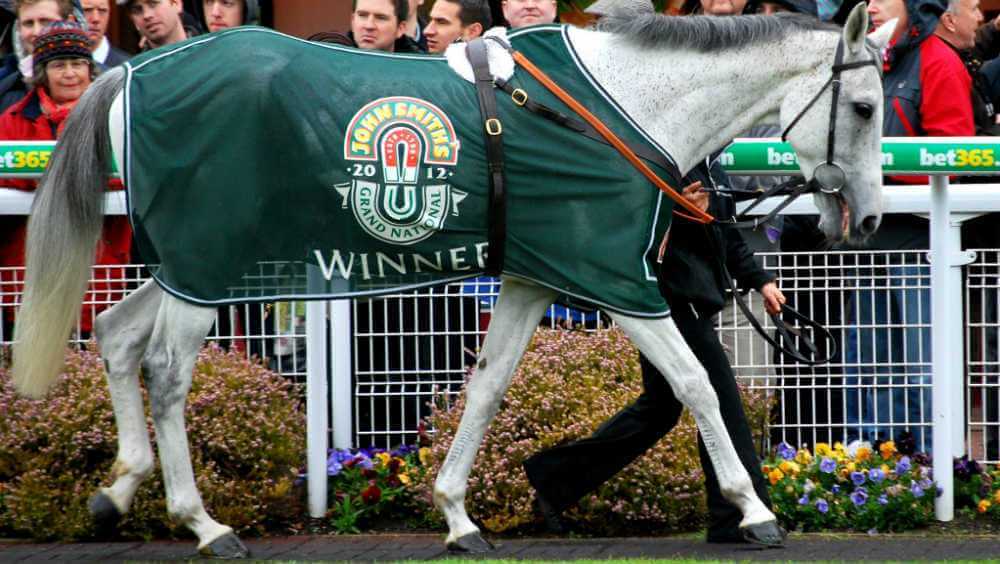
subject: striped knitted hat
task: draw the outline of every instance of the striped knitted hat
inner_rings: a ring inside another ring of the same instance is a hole
[[[50,61],[57,59],[74,58],[92,59],[90,44],[87,34],[80,25],[74,22],[62,21],[57,21],[46,26],[40,35],[36,39],[33,54],[33,66],[43,66]]]

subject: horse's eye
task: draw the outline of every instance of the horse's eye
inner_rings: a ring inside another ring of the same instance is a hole
[[[857,114],[864,119],[871,119],[874,112],[874,108],[871,104],[858,102],[859,103],[854,103],[854,109]]]

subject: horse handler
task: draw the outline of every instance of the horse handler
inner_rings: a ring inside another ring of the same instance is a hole
[[[774,283],[774,276],[766,272],[757,264],[739,231],[712,225],[700,225],[675,216],[659,275],[659,286],[671,309],[671,315],[685,341],[705,368],[719,400],[722,417],[740,459],[752,479],[757,495],[770,508],[771,502],[733,372],[715,330],[714,317],[724,306],[727,284],[719,252],[725,249],[725,264],[742,288],[757,288],[768,312],[778,313],[786,298]],[[644,391],[634,403],[624,408],[598,428],[591,436],[537,453],[523,462],[528,478],[536,492],[538,507],[550,532],[566,532],[560,516],[568,507],[609,479],[662,438],[678,423],[683,408],[665,379],[644,356],[640,356]],[[705,473],[709,515],[707,543],[745,542],[739,528],[742,512],[722,497],[715,471],[699,434],[698,443],[701,463]],[[691,183],[684,189],[684,196],[716,217],[734,217],[733,202],[729,196],[709,195],[701,186],[715,186],[714,178],[726,180],[725,174],[716,163],[710,172],[707,163],[694,169],[685,180]],[[576,472],[581,467],[588,468],[588,472]]]

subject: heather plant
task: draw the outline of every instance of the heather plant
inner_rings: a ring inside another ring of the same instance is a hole
[[[289,383],[261,366],[211,344],[199,354],[186,412],[188,433],[197,485],[211,515],[240,532],[253,534],[276,528],[302,516],[300,493],[293,487],[296,471],[304,457],[304,418],[297,394]],[[0,465],[0,530],[5,534],[47,539],[76,540],[99,536],[86,509],[87,500],[97,487],[111,484],[111,469],[117,450],[115,424],[101,358],[94,350],[69,351],[64,373],[47,399],[29,400],[15,395],[7,370],[0,370]],[[168,521],[159,465],[140,489],[130,510],[117,529],[123,537],[151,539],[190,534]],[[147,411],[147,425],[155,442],[152,421]]]
[[[332,504],[328,513],[331,526],[337,533],[355,533],[380,521],[390,520],[413,526],[422,526],[427,524],[425,516],[431,507],[426,500],[421,498],[418,486],[423,480],[428,449],[404,444],[390,451],[375,448],[353,449],[335,449],[330,452],[327,463],[329,498]]]
[[[846,447],[837,441],[832,447],[826,443],[816,443],[814,453],[805,448],[797,449],[783,442],[776,449],[774,456],[765,461],[763,469],[771,484],[770,494],[776,516],[786,528],[808,531],[831,530],[850,530],[874,533],[903,531],[926,526],[934,518],[934,500],[938,489],[931,479],[931,469],[926,457],[918,454],[912,457],[899,453],[892,441],[883,442],[875,450],[869,443],[857,441]]]
[[[641,393],[642,384],[637,352],[619,329],[593,332],[542,329],[537,332],[521,362],[500,409],[485,438],[468,481],[467,508],[486,528],[497,533],[533,523],[532,492],[521,463],[534,452],[586,436]],[[703,475],[698,457],[695,424],[686,413],[677,427],[663,440],[567,512],[567,518],[575,522],[576,528],[596,534],[631,534],[644,531],[690,530],[704,523]],[[425,497],[429,497],[433,482],[456,432],[464,406],[463,395],[451,401],[442,394],[427,421],[435,431],[424,482]],[[761,435],[770,403],[761,391],[744,390],[744,398],[755,435]],[[585,467],[573,471],[588,472]]]

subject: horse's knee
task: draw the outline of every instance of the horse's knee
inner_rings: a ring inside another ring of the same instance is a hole
[[[707,374],[702,366],[698,366],[696,372],[686,375],[673,385],[674,391],[679,401],[695,413],[703,413],[709,411],[716,411],[720,409],[717,394],[710,384]]]
[[[152,415],[156,418],[178,407],[183,407],[190,385],[190,378],[186,378],[170,360],[170,355],[162,353],[149,355],[142,362],[144,377],[149,394],[149,401]]]

